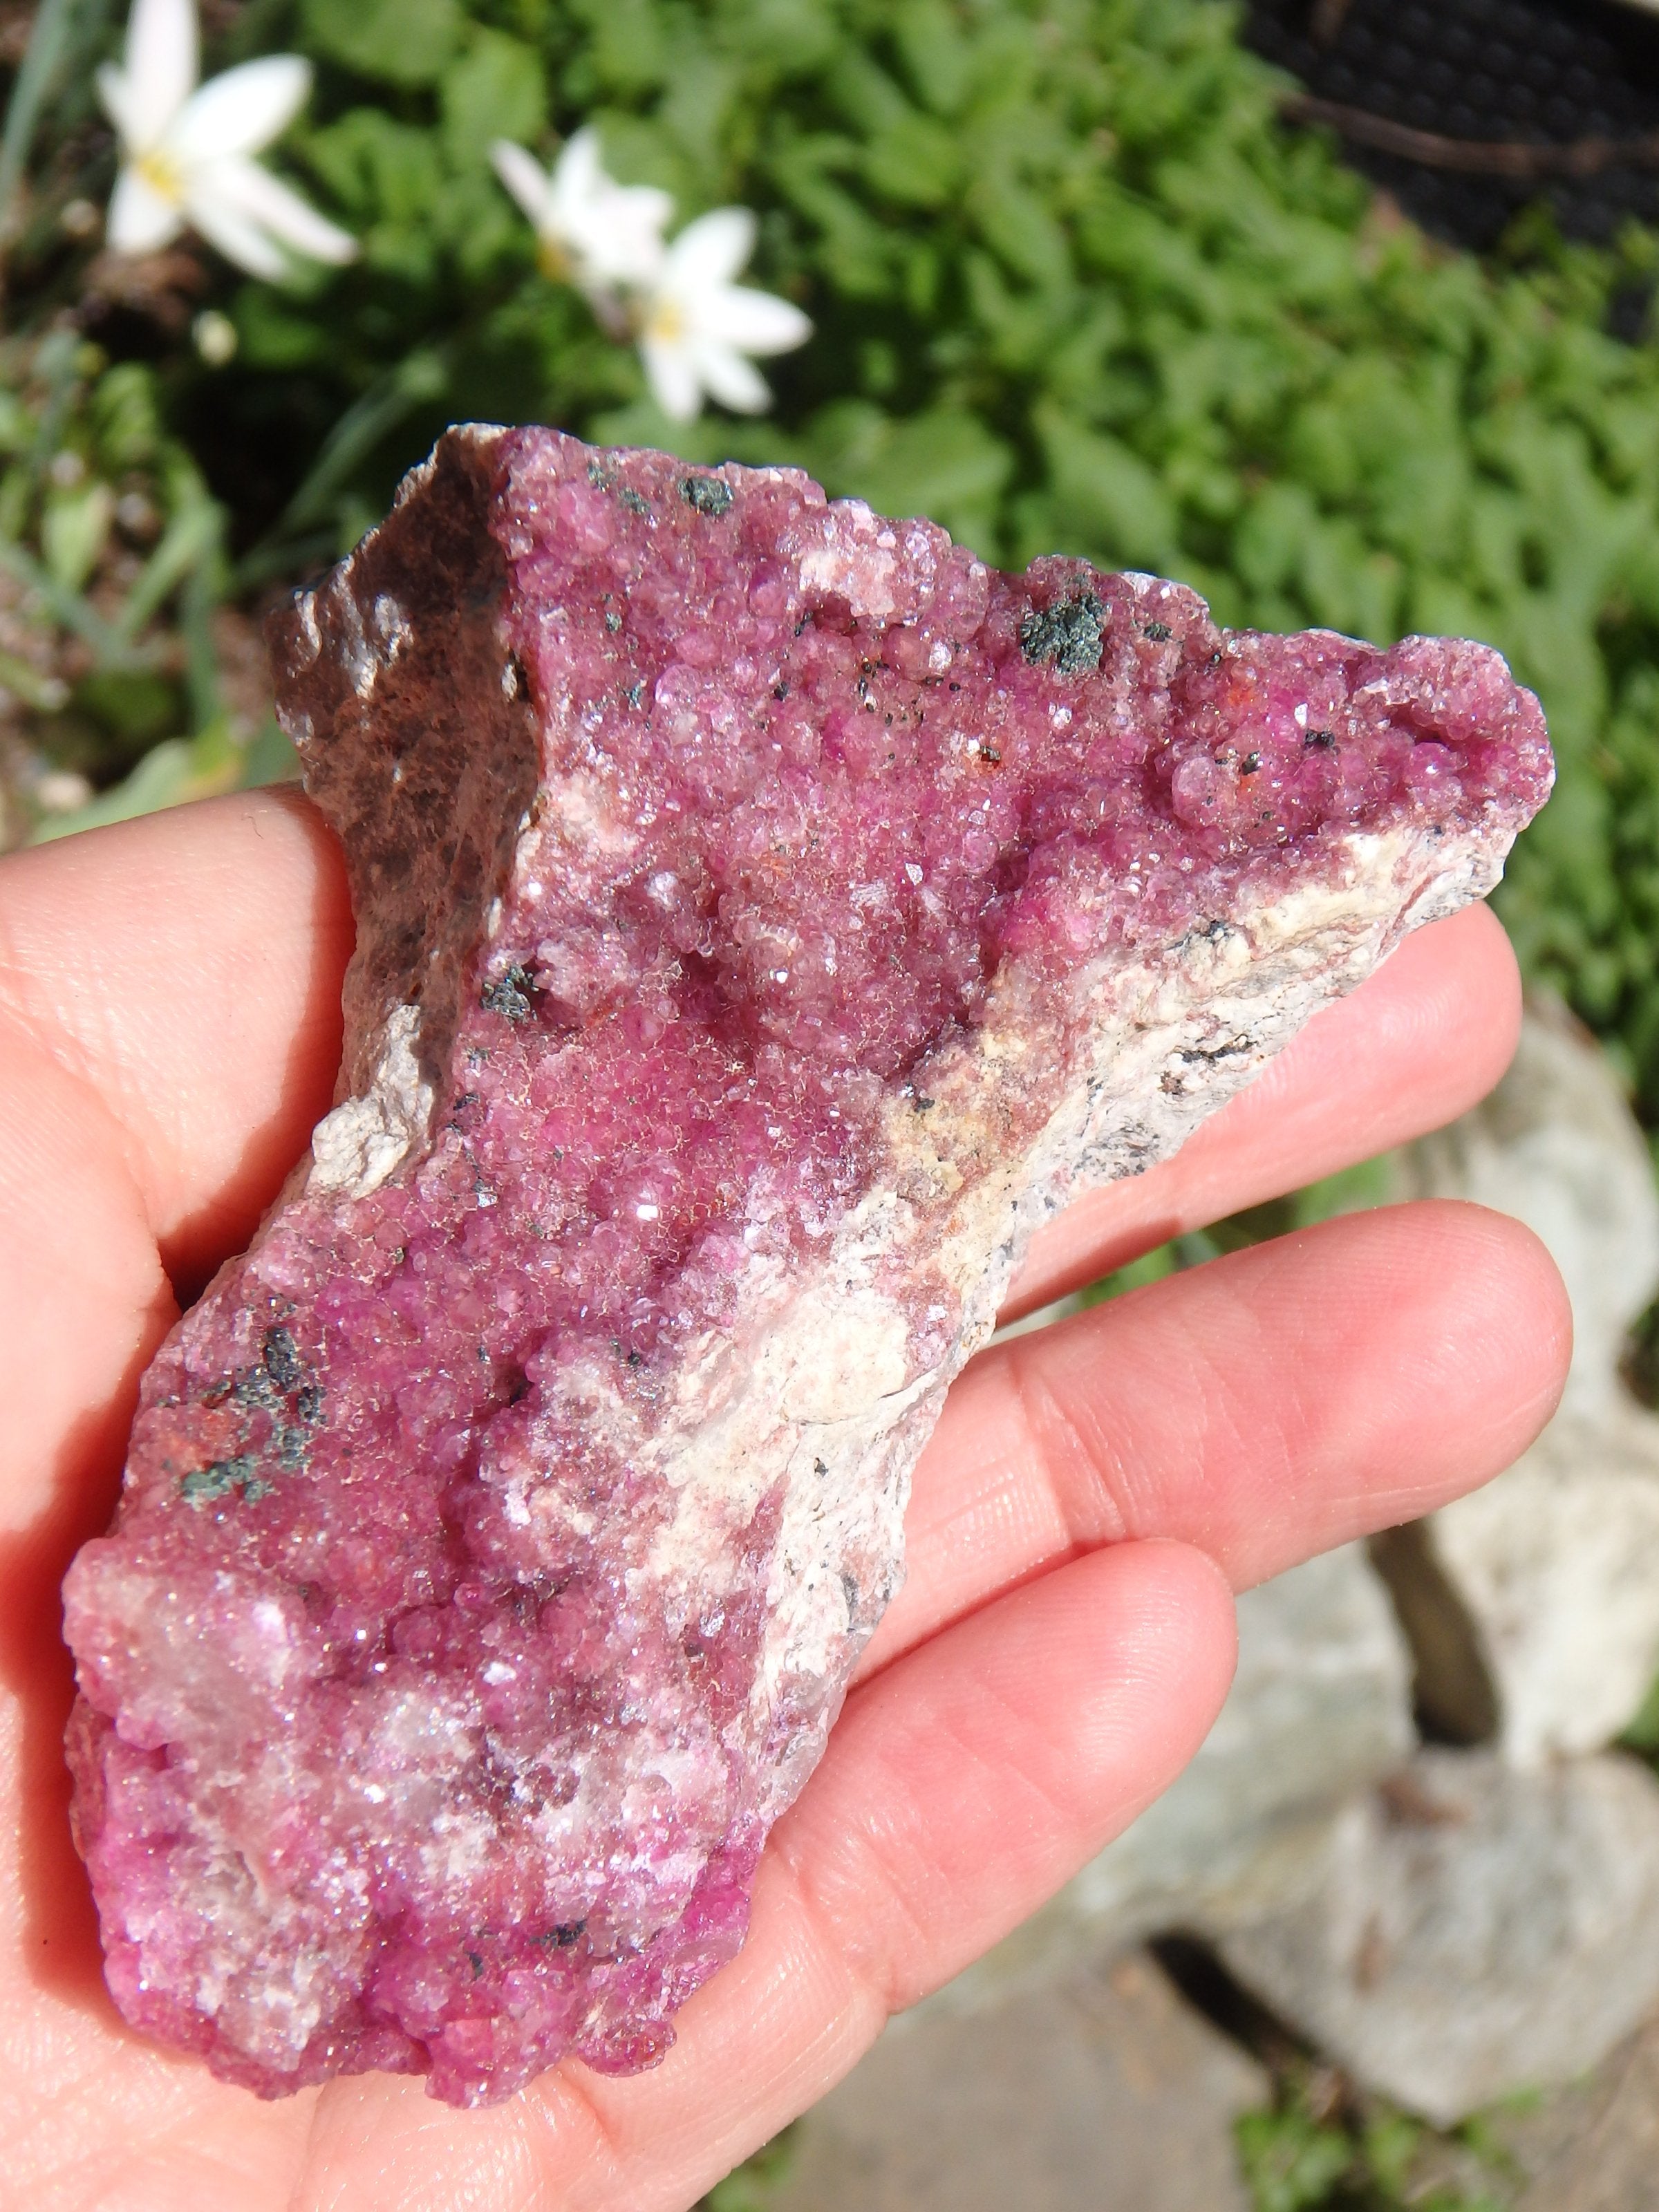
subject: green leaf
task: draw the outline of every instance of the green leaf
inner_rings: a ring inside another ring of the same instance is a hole
[[[1236,2136],[1245,2174],[1256,2212],[1313,2212],[1354,2162],[1354,2147],[1341,2130],[1317,2125],[1297,2108],[1285,2112],[1246,2113],[1236,2124]]]
[[[329,187],[351,223],[382,232],[406,226],[423,226],[432,220],[446,181],[435,136],[365,106],[349,110],[331,125],[311,135],[306,144],[309,164]]]
[[[422,86],[436,82],[459,43],[465,18],[459,0],[303,0],[301,21],[310,50],[359,74],[403,87]]]
[[[476,27],[463,57],[443,75],[440,97],[445,149],[453,167],[482,167],[488,162],[489,142],[500,137],[533,148],[545,127],[547,111],[546,87],[539,56],[532,46],[496,31]]]
[[[893,34],[917,97],[937,113],[951,117],[959,112],[967,99],[973,80],[973,52],[960,17],[942,0],[906,0],[893,12]]]
[[[932,209],[945,205],[957,188],[963,170],[958,140],[943,125],[923,115],[907,113],[884,124],[872,138],[866,158],[865,173],[875,192],[901,205]]]
[[[759,68],[789,78],[817,76],[832,63],[844,33],[836,16],[835,0],[740,0],[740,4],[726,9],[719,26],[721,44],[726,51],[738,53]]]
[[[1400,1156],[1390,1152],[1339,1170],[1295,1194],[1292,1204],[1294,1227],[1307,1227],[1341,1215],[1389,1205],[1397,1196],[1400,1172]]]
[[[50,817],[35,830],[32,842],[37,843],[129,819],[235,788],[243,781],[247,756],[232,739],[227,726],[221,720],[191,738],[173,738],[154,747],[124,781],[71,813]]]
[[[867,402],[848,401],[823,410],[811,426],[806,449],[807,463],[833,494],[861,496],[882,513],[896,516],[925,515],[940,522],[961,541],[994,550],[998,499],[1013,468],[1013,453],[975,416],[964,411],[934,410],[908,420],[894,420]]]
[[[118,634],[127,639],[135,638],[184,578],[204,562],[219,546],[225,520],[217,505],[198,489],[195,497],[181,504],[129,593],[116,624]]]
[[[32,416],[21,399],[16,393],[0,387],[0,453],[15,454],[27,451],[33,441],[35,425]]]
[[[665,12],[648,0],[569,0],[571,14],[585,25],[589,39],[585,60],[595,89],[625,95],[637,94],[662,84],[669,74],[671,45]]]
[[[721,142],[741,96],[741,69],[735,58],[709,52],[686,52],[672,71],[658,112],[661,130],[701,178],[717,173],[720,162]]]
[[[1284,586],[1297,574],[1308,540],[1318,526],[1318,513],[1310,495],[1301,485],[1279,482],[1264,488],[1249,507],[1233,534],[1233,561],[1238,574],[1255,592],[1265,592]]]
[[[56,491],[47,498],[41,524],[42,549],[47,573],[63,591],[76,593],[87,580],[102,555],[114,517],[116,497],[109,484],[94,478],[73,490]]]
[[[1179,566],[1179,545],[1176,508],[1156,471],[1122,441],[1068,420],[1060,410],[1043,403],[1036,411],[1035,427],[1042,441],[1048,463],[1049,500],[1073,545],[1098,558],[1104,565],[1170,569]]]
[[[986,179],[977,185],[971,197],[980,234],[1014,273],[1040,285],[1065,286],[1072,275],[1070,251],[1064,230],[1039,193],[1004,179]]]
[[[242,287],[235,300],[234,319],[238,335],[238,352],[245,368],[291,373],[327,361],[331,351],[329,335],[321,320],[292,308],[270,286],[251,284]]]
[[[158,459],[161,431],[153,374],[143,363],[128,362],[113,366],[98,379],[90,396],[88,413],[100,465],[112,475],[151,465]]]
[[[75,704],[112,733],[129,753],[150,745],[179,727],[180,718],[178,685],[154,672],[108,672],[90,675],[75,690]]]

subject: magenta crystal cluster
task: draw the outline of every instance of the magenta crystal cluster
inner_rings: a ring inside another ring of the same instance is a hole
[[[757,1853],[818,1755],[854,1662],[897,1580],[905,1484],[950,1376],[987,1334],[1020,1242],[1075,1187],[1155,1158],[1411,926],[1486,890],[1552,774],[1537,704],[1480,646],[1225,634],[1188,589],[1057,558],[1002,576],[925,522],[890,523],[786,470],[702,469],[533,430],[452,432],[380,530],[275,630],[282,715],[349,860],[359,924],[338,1101],[257,1240],[179,1324],[146,1376],[115,1528],[82,1551],[65,1588],[82,1693],[70,1729],[77,1832],[101,1912],[110,1988],[130,2021],[264,2095],[363,2068],[417,2071],[456,2103],[500,2098],[568,2053],[619,2070],[659,2057],[677,2006],[740,1946]]]

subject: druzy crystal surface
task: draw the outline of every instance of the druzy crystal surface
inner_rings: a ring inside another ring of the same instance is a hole
[[[704,470],[532,430],[450,433],[384,526],[276,629],[281,712],[349,860],[359,925],[338,1099],[260,1235],[177,1327],[145,1379],[117,1523],[78,1557],[65,1592],[82,1692],[70,1733],[77,1831],[100,1909],[111,1990],[130,2021],[264,2094],[367,2067],[417,2071],[454,2102],[501,2097],[565,2054],[629,2070],[663,2052],[676,2007],[739,1947],[757,1853],[819,1753],[854,1660],[897,1581],[907,1478],[951,1375],[986,1335],[1023,1238],[1079,1184],[1146,1165],[1413,925],[1485,890],[1552,774],[1537,703],[1479,646],[1225,634],[1189,590],[1056,558],[1001,576],[926,522],[889,523],[787,471]]]

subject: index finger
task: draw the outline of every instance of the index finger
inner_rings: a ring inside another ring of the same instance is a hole
[[[119,1131],[124,1159],[170,1273],[193,1285],[246,1241],[330,1101],[341,1049],[340,981],[354,936],[343,860],[336,840],[298,791],[239,793],[66,839],[0,860],[0,1023],[49,1057]]]

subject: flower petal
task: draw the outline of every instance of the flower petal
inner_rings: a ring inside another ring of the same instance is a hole
[[[612,187],[585,210],[580,225],[572,223],[567,234],[593,281],[649,288],[659,280],[665,263],[661,231],[673,208],[669,196],[647,187]]]
[[[200,67],[195,0],[134,0],[127,29],[124,70],[129,144],[141,150],[155,144],[166,133],[197,84]]]
[[[726,286],[700,302],[699,327],[708,336],[750,355],[772,355],[789,350],[803,343],[811,335],[811,322],[797,307],[774,295],[756,289]]]
[[[185,226],[180,210],[132,168],[121,171],[109,207],[106,228],[106,245],[117,253],[137,255],[156,252],[169,243]]]
[[[652,186],[621,186],[604,170],[598,132],[588,125],[568,140],[551,175],[542,231],[565,246],[581,265],[585,279],[595,284],[648,285],[654,281],[665,260],[661,234],[673,210],[672,197]]]
[[[209,201],[228,209],[297,252],[319,261],[341,264],[356,258],[356,240],[325,218],[304,199],[258,164],[234,155],[202,170],[191,180],[189,207],[191,220],[206,231],[199,210]]]
[[[192,94],[168,134],[168,150],[183,166],[192,166],[234,155],[252,155],[263,149],[287,127],[306,101],[313,82],[310,64],[300,57],[279,54],[246,64],[216,77]]]
[[[189,212],[193,227],[224,257],[252,275],[268,281],[278,282],[289,274],[290,264],[281,250],[258,223],[222,198],[204,193],[193,196]]]
[[[769,409],[773,395],[765,380],[744,355],[726,345],[704,337],[693,348],[696,375],[709,393],[726,407],[739,413],[759,414]]]
[[[600,142],[597,130],[591,124],[576,131],[563,146],[550,176],[554,195],[580,202],[592,197],[595,191],[611,182],[603,171]]]
[[[640,350],[647,380],[658,404],[671,419],[683,422],[695,419],[702,410],[702,388],[689,349],[683,345],[665,343],[646,337],[641,340]]]
[[[670,279],[676,291],[683,295],[726,284],[744,266],[753,250],[757,232],[756,216],[746,208],[732,207],[712,211],[693,221],[672,242],[668,255]]]
[[[146,149],[135,143],[138,135],[138,115],[125,75],[111,64],[104,64],[95,72],[94,81],[101,105],[119,134],[125,148],[141,151]]]
[[[549,204],[550,179],[538,161],[526,149],[508,140],[498,139],[490,143],[490,158],[501,181],[538,233],[544,226]]]

